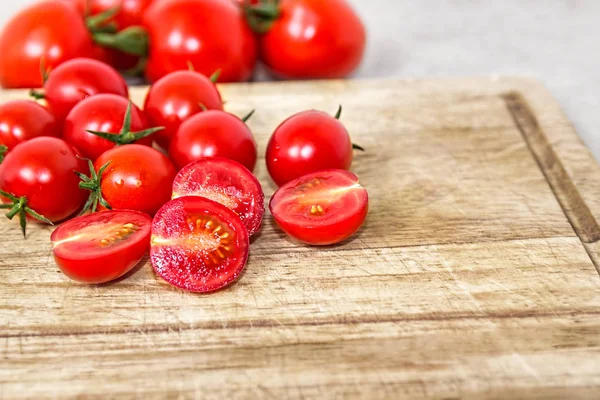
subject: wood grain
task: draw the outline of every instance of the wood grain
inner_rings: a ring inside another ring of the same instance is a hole
[[[255,107],[258,114],[250,121],[262,154],[272,130],[287,116],[310,107],[334,112],[338,104],[344,104],[344,120],[354,139],[368,150],[357,155],[353,168],[371,195],[371,211],[366,225],[355,237],[340,245],[319,249],[302,246],[286,238],[267,215],[261,235],[253,242],[250,261],[242,280],[224,291],[205,296],[179,292],[155,276],[147,261],[126,278],[108,286],[88,287],[67,280],[53,263],[48,238],[52,228],[38,226],[23,242],[14,223],[0,222],[0,325],[0,398],[166,398],[551,398],[596,398],[600,396],[600,279],[597,273],[600,205],[600,169],[548,92],[534,81],[510,78],[498,79],[473,78],[456,80],[320,82],[222,85],[228,110],[239,115]],[[261,159],[256,172],[268,195],[274,191]],[[141,104],[145,90],[135,89],[133,99]],[[1,98],[20,98],[23,92],[5,92]]]

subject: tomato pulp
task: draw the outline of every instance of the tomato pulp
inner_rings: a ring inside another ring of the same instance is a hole
[[[51,235],[54,257],[57,264],[63,272],[70,278],[87,284],[98,284],[110,282],[124,275],[136,266],[147,252],[149,247],[152,220],[148,215],[133,211],[104,211],[75,218],[59,226]]]

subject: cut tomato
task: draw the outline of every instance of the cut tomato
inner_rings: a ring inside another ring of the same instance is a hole
[[[186,196],[171,201],[163,206],[156,215],[153,222],[150,255],[152,264],[157,274],[175,287],[194,292],[211,292],[222,288],[232,283],[239,277],[247,262],[249,249],[249,235],[239,216],[228,208],[216,202],[202,197]]]
[[[107,211],[81,216],[64,223],[55,230],[51,237],[55,261],[62,271],[71,279],[90,284],[100,284],[115,280],[128,272],[139,263],[149,248],[152,219],[147,215],[139,212],[118,210],[120,211]]]
[[[306,243],[314,245],[329,245],[338,243],[350,237],[361,227],[365,220],[368,212],[368,193],[359,183],[357,176],[350,172],[343,170],[326,170],[301,177],[290,182],[280,188],[273,196],[270,203],[270,210],[281,229],[292,237]]]
[[[247,168],[237,162],[228,159],[210,157],[194,162],[182,169],[174,180],[173,189],[173,198],[185,196],[201,196],[225,205],[238,214],[248,231],[249,235],[253,235],[260,229],[264,214],[264,194],[259,181]]]

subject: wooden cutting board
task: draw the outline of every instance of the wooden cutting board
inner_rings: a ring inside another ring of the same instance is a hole
[[[339,103],[344,105],[343,119],[355,141],[367,149],[356,156],[353,168],[370,194],[371,210],[366,226],[350,241],[328,248],[305,247],[286,238],[267,214],[261,235],[253,242],[247,271],[236,285],[209,296],[186,293],[169,286],[154,274],[148,262],[115,284],[90,287],[67,280],[53,263],[49,240],[50,228],[32,228],[26,241],[22,239],[16,222],[0,221],[0,398],[50,397],[237,398],[396,398],[405,397],[468,398],[600,398],[600,279],[596,269],[600,264],[600,169],[550,94],[541,85],[528,79],[455,79],[451,80],[322,82],[222,85],[228,110],[240,116],[255,107],[258,111],[250,123],[263,154],[269,135],[286,116],[311,107],[334,113]],[[268,196],[274,191],[262,159],[256,171]],[[25,97],[23,92],[2,93],[2,99]],[[145,90],[133,90],[134,99],[141,104]]]

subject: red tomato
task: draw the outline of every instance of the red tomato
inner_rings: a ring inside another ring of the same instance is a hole
[[[206,157],[222,157],[238,161],[252,172],[256,164],[257,156],[257,145],[251,131],[244,122],[234,115],[221,111],[212,110],[196,114],[183,122],[172,141],[169,150],[169,155],[178,168],[182,168],[191,162]]]
[[[169,159],[157,150],[146,146],[132,144],[114,148],[104,153],[96,160],[94,168],[98,173],[98,178],[84,182],[82,186],[92,191],[92,202],[103,200],[113,209],[125,209],[143,212],[153,216],[161,206],[170,200],[172,191],[172,186],[176,173],[175,169]]]
[[[34,4],[20,12],[7,23],[0,37],[0,84],[6,88],[34,88],[42,86],[42,77],[40,71],[41,61],[48,68],[52,69],[67,60],[77,57],[84,57],[91,56],[93,44],[84,20],[74,7],[61,2],[44,1]]]
[[[189,196],[172,200],[159,210],[153,222],[150,256],[152,264],[157,274],[171,284],[182,289],[195,292],[211,292],[222,288],[233,282],[239,277],[247,262],[249,250],[249,236],[240,218],[227,207],[206,198]]]
[[[364,224],[368,211],[368,192],[360,185],[357,176],[345,170],[326,170],[301,177],[281,187],[273,196],[270,203],[270,210],[281,229],[293,238],[312,245],[329,245],[339,243],[353,235]]]
[[[78,217],[59,226],[51,235],[54,258],[57,264],[66,276],[74,280],[90,284],[100,284],[112,281],[124,275],[139,263],[149,248],[152,219],[147,215],[137,211],[106,211]]]
[[[271,138],[267,148],[266,159],[268,169],[271,176],[278,185],[282,185],[301,176],[314,172],[327,169],[350,169],[353,158],[353,146],[347,130],[339,120],[323,112],[311,110],[299,113],[287,119],[277,128]]]
[[[220,82],[247,81],[252,75],[257,56],[257,45],[253,33],[245,23],[241,10],[232,2],[220,0],[172,0],[155,2],[144,15],[144,25],[147,29],[150,44],[146,75],[149,80],[154,82],[169,73],[178,70],[188,70],[188,62],[194,66],[195,70],[208,76],[221,69]]]
[[[191,116],[202,111],[202,105],[208,109],[223,110],[223,103],[219,92],[213,82],[204,75],[193,71],[176,71],[165,76],[156,82],[150,89],[145,101],[144,112],[150,124],[156,126],[164,126],[165,130],[156,134],[155,139],[160,146],[166,150],[182,122]]]
[[[101,93],[112,94],[128,98],[129,94],[127,84],[115,69],[104,63],[92,59],[78,58],[63,63],[50,73],[49,78],[45,83],[43,96],[47,101],[57,120],[62,122],[77,103],[88,97]],[[37,92],[33,92],[35,97]]]
[[[48,222],[56,222],[66,219],[82,207],[86,198],[86,191],[79,189],[79,179],[74,172],[82,173],[86,170],[84,162],[78,158],[76,150],[63,140],[51,137],[38,137],[22,143],[15,147],[6,157],[4,161],[0,166],[0,189],[5,200],[8,199],[12,205],[4,204],[2,208],[8,209],[12,207],[13,216],[19,214],[21,218],[21,224],[24,232],[26,215]],[[44,218],[38,218],[38,214]]]
[[[342,78],[353,72],[358,66],[363,58],[366,42],[366,33],[362,21],[346,0],[282,0],[279,4],[279,15],[270,28],[260,39],[261,55],[264,62],[275,74],[282,77],[302,79],[315,78]]]
[[[13,100],[0,105],[0,145],[5,145],[8,151],[19,143],[36,137],[45,136],[59,137],[61,132],[54,116],[45,108],[33,101],[21,100]]]
[[[260,228],[264,214],[264,195],[259,180],[246,168],[237,162],[223,158],[208,157],[188,165],[179,172],[174,181],[172,198],[178,198],[184,196],[201,196],[222,204],[234,211],[242,220],[248,231],[249,235],[255,234]]]
[[[133,139],[133,136],[123,132],[125,116],[130,103],[126,98],[112,94],[101,94],[87,98],[76,105],[69,114],[64,125],[64,139],[77,148],[84,157],[95,160],[106,151],[113,148],[118,144],[93,134],[87,131],[105,132],[116,135],[120,135],[125,139]],[[125,131],[132,132],[144,131],[148,128],[143,113],[134,104],[131,108],[131,127]],[[145,137],[136,143],[152,146],[152,137]]]

